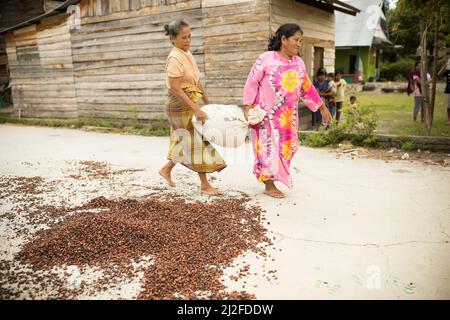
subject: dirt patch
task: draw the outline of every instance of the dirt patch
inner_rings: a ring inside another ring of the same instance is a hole
[[[348,143],[342,143],[336,148],[325,148],[332,152],[335,152],[338,158],[344,155],[348,155],[353,158],[358,157],[365,157],[373,159],[384,160],[385,162],[389,162],[397,160],[408,161],[417,161],[429,165],[450,166],[450,154],[442,152],[420,151],[417,150],[413,151],[407,151],[395,148],[373,148],[355,147]]]

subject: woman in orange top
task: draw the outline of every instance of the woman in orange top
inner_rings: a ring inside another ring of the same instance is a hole
[[[226,165],[223,159],[209,142],[203,140],[202,136],[194,130],[192,119],[194,113],[198,121],[204,122],[208,117],[199,107],[200,99],[206,104],[210,103],[200,82],[200,72],[193,56],[189,50],[191,42],[191,31],[188,23],[182,20],[178,20],[164,26],[166,35],[170,36],[170,40],[174,46],[166,61],[166,85],[170,92],[165,107],[165,111],[171,126],[171,135],[168,156],[168,163],[158,172],[170,186],[175,186],[171,178],[171,172],[177,162],[198,173],[201,184],[200,191],[205,194],[214,195],[220,194],[218,190],[210,185],[205,174],[224,169]]]

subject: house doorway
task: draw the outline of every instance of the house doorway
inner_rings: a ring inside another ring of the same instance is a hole
[[[313,73],[314,79],[315,79],[318,69],[324,66],[324,48],[320,47],[314,47],[314,75]]]
[[[357,70],[356,69],[357,59],[357,55],[350,55],[349,58],[349,73],[351,74],[355,74]]]

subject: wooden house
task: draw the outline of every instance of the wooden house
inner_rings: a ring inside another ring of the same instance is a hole
[[[336,70],[341,72],[348,83],[358,83],[362,81],[373,81],[379,78],[382,63],[385,58],[383,53],[392,50],[395,46],[388,38],[388,22],[386,16],[389,4],[388,0],[348,0],[345,2],[360,9],[362,13],[355,17],[339,13],[336,14],[336,31],[335,35],[336,39]]]
[[[21,22],[38,16],[44,13],[44,0],[24,0],[20,1],[14,0],[2,0],[0,6],[0,30],[16,25]],[[9,74],[8,61],[6,51],[6,45],[4,36],[0,33],[0,108],[11,104],[11,91],[9,86]],[[2,113],[3,108],[0,111]]]
[[[190,23],[193,36],[191,50],[199,66],[202,80],[212,103],[241,104],[243,87],[249,71],[257,56],[267,50],[267,40],[282,23],[297,22],[304,30],[304,44],[300,53],[306,64],[311,77],[318,67],[324,66],[330,71],[334,71],[335,59],[334,35],[335,31],[335,10],[354,16],[359,10],[336,0],[82,0],[43,1],[43,14],[1,29],[0,33],[4,36],[15,114],[19,111],[22,117],[41,118],[74,118],[86,116],[97,118],[138,119],[145,121],[164,117],[162,109],[167,93],[164,68],[166,58],[172,46],[163,31],[163,25],[181,17]],[[300,117],[303,128],[310,126],[311,115],[306,108],[301,107]]]

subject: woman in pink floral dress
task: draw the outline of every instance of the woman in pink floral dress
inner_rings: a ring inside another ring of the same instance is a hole
[[[268,113],[263,121],[251,127],[251,137],[255,156],[254,173],[259,182],[265,183],[265,194],[279,199],[285,196],[275,185],[274,181],[279,181],[292,188],[292,179],[290,173],[290,161],[298,149],[298,103],[301,98],[306,106],[314,112],[320,109],[324,122],[331,122],[331,116],[311,82],[307,74],[303,60],[297,55],[301,45],[303,33],[300,27],[295,24],[285,24],[278,29],[274,37],[270,39],[268,51],[260,55],[251,70],[244,89],[243,102],[246,107],[244,111],[247,117],[249,109],[257,105]]]

